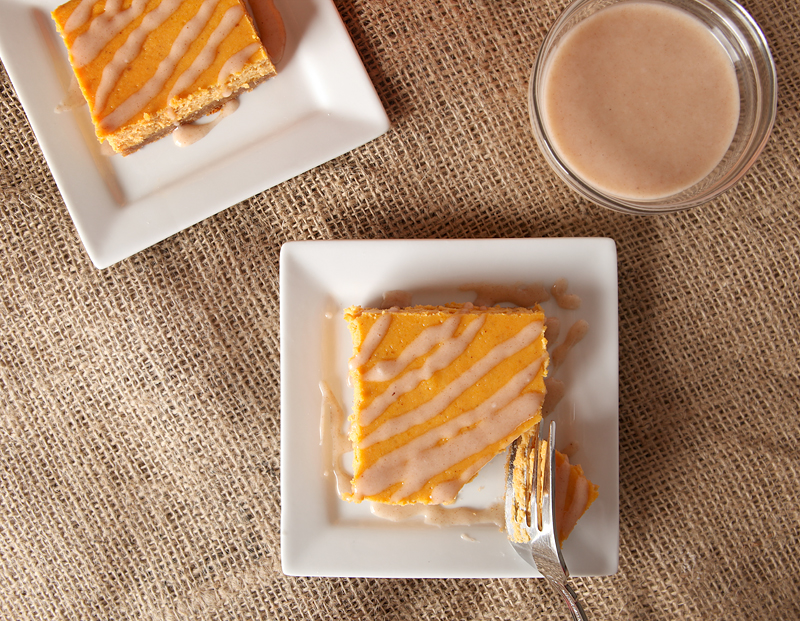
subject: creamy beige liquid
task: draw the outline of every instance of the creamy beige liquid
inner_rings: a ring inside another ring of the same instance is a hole
[[[721,44],[701,22],[680,9],[659,2],[633,1],[604,8],[575,27],[558,45],[543,74],[542,119],[558,154],[585,180],[612,195],[634,199],[654,199],[685,190],[706,176],[722,159],[733,138],[739,115],[739,92],[733,64]]]

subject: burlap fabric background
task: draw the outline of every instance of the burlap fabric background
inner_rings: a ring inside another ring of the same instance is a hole
[[[337,0],[337,5],[393,123],[388,135],[232,208],[102,272],[91,266],[5,72],[0,83],[0,331],[0,616],[6,619],[563,619],[562,611],[546,586],[537,580],[403,580],[287,578],[280,570],[278,255],[287,239],[611,236],[619,251],[621,543],[618,575],[576,581],[593,619],[799,619],[800,615],[800,485],[798,277],[800,270],[800,20],[794,0],[746,0],[746,6],[765,30],[777,62],[781,96],[775,130],[764,154],[740,185],[708,206],[677,215],[642,218],[615,214],[578,199],[549,170],[537,149],[527,120],[526,85],[535,50],[565,2],[544,0]]]

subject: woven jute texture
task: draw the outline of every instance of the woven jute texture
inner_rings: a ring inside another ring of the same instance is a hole
[[[0,75],[0,603],[3,619],[564,619],[565,610],[540,580],[408,580],[288,578],[281,572],[278,256],[285,241],[357,238],[434,238],[608,236],[616,240],[619,257],[620,381],[620,568],[616,576],[575,580],[592,619],[667,621],[676,619],[793,620],[800,618],[799,310],[800,230],[800,19],[795,0],[744,0],[771,43],[779,74],[780,99],[775,129],[763,154],[740,184],[710,204],[672,216],[636,217],[616,214],[579,199],[551,172],[537,149],[528,120],[526,88],[532,61],[545,33],[565,5],[564,0],[337,0],[337,7],[392,121],[387,135],[241,203],[107,269],[92,267],[7,75]]]

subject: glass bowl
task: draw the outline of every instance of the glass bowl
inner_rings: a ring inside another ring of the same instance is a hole
[[[752,17],[734,0],[645,0],[669,4],[684,10],[705,24],[722,45],[733,63],[738,84],[740,100],[738,125],[729,148],[717,166],[705,177],[691,186],[671,195],[650,199],[635,199],[616,196],[581,178],[557,152],[542,116],[543,79],[548,63],[562,38],[580,22],[606,7],[631,0],[574,0],[558,18],[544,40],[532,70],[529,87],[529,108],[532,126],[537,142],[547,161],[566,184],[581,195],[597,204],[623,213],[644,214],[675,212],[702,204],[720,195],[741,179],[756,160],[766,144],[775,119],[777,102],[777,83],[775,66],[765,37]]]

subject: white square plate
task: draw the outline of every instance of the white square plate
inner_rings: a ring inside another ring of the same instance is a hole
[[[379,306],[386,291],[403,290],[412,294],[414,305],[472,301],[475,296],[459,287],[474,283],[551,285],[560,278],[567,278],[570,290],[583,300],[578,311],[562,311],[551,301],[542,305],[546,313],[562,318],[560,343],[570,324],[581,318],[589,323],[589,332],[554,376],[565,382],[566,392],[553,414],[558,423],[557,446],[573,442],[578,449],[571,461],[581,465],[589,478],[599,486],[599,498],[583,516],[565,544],[564,553],[571,574],[578,576],[615,574],[618,562],[619,512],[618,487],[618,312],[616,246],[611,239],[501,239],[493,240],[419,240],[291,242],[283,246],[280,259],[282,565],[288,575],[376,577],[531,577],[539,574],[520,560],[496,525],[438,527],[425,525],[420,521],[390,522],[371,515],[369,503],[353,504],[338,499],[333,481],[323,477],[325,466],[320,445],[321,380],[326,380],[347,411],[352,392],[346,382],[352,342],[341,312],[350,305]],[[463,489],[455,505],[483,508],[502,500],[504,455],[500,455]]]
[[[0,55],[17,92],[89,256],[97,267],[103,268],[136,253],[236,203],[336,157],[383,134],[389,127],[388,119],[332,0],[275,0],[287,30],[286,49],[276,77],[241,97],[239,110],[221,122],[207,137],[190,147],[178,148],[168,136],[127,157],[102,155],[86,107],[60,114],[54,110],[64,98],[70,74],[66,50],[49,14],[61,0],[0,0]]]

